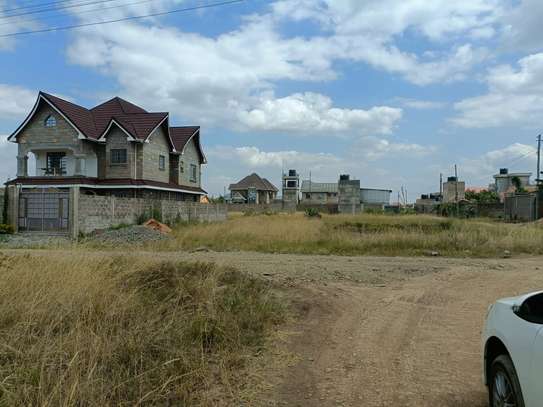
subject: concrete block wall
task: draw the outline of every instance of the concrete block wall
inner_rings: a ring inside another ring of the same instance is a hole
[[[347,176],[344,180],[340,178],[338,185],[338,207],[339,213],[352,214],[358,213],[361,211],[360,194],[360,180],[350,180]]]
[[[249,212],[253,213],[276,212],[296,212],[296,204],[293,202],[274,202],[267,204],[228,204],[227,207],[228,212],[241,212],[245,213]]]
[[[179,221],[187,221],[210,222],[223,221],[227,219],[227,212],[226,205],[216,204],[204,204],[193,202],[158,200],[135,198],[122,198],[111,196],[82,195],[79,196],[77,221],[78,232],[86,234],[96,230],[109,228],[121,224],[134,224],[142,214],[151,214],[155,211],[160,212],[163,222],[172,223]]]

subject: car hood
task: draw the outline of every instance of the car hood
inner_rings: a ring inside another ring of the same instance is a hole
[[[525,300],[533,296],[538,294],[543,293],[543,290],[539,291],[536,291],[529,293],[513,297],[509,297],[498,300],[497,302],[500,303],[511,306],[518,306],[522,305]]]

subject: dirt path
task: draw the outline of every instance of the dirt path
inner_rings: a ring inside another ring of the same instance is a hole
[[[395,282],[385,287],[370,287],[343,283],[311,288],[312,308],[303,319],[303,327],[287,346],[301,358],[300,362],[291,368],[280,385],[264,398],[263,405],[308,406],[428,406],[473,407],[486,406],[486,390],[481,383],[481,365],[480,334],[487,305],[497,298],[543,287],[543,271],[536,270],[537,264],[531,260],[498,270],[478,264],[472,267],[468,265],[452,266],[446,271],[413,278],[405,282]]]
[[[260,380],[270,385],[249,405],[302,407],[329,406],[383,406],[486,407],[486,390],[481,383],[481,364],[480,335],[487,306],[497,298],[543,288],[543,258],[480,260],[474,259],[345,257],[202,252],[198,253],[148,253],[134,252],[134,256],[151,256],[155,258],[211,261],[240,268],[254,274],[284,284],[300,306],[299,319],[285,330],[292,333],[284,336],[279,350],[259,374]],[[274,359],[288,357],[293,363],[274,363]],[[28,251],[34,255],[52,255],[45,251]],[[87,252],[87,256],[104,256],[99,252]]]

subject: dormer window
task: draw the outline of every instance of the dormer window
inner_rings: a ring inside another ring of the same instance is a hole
[[[50,115],[45,119],[44,123],[45,127],[55,127],[57,124],[55,117],[52,115]]]

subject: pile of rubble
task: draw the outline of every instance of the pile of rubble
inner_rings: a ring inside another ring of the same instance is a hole
[[[116,229],[111,229],[91,234],[86,239],[96,242],[113,245],[112,246],[127,244],[140,244],[157,241],[166,240],[170,238],[168,235],[152,228],[142,225],[135,225],[133,226],[128,226]]]

